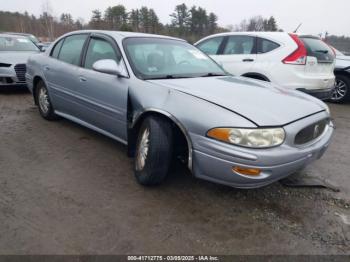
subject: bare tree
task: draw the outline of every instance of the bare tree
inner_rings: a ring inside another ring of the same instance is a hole
[[[53,13],[52,4],[51,6],[50,0],[45,0],[42,5],[42,9],[43,15],[42,13],[41,18],[44,24],[45,29],[50,40],[51,42],[54,38],[54,21],[52,13]]]

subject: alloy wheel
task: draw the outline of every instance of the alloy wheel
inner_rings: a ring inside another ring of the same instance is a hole
[[[48,113],[50,105],[48,94],[46,88],[40,88],[39,93],[39,104],[40,108],[44,114]]]
[[[339,79],[336,79],[335,87],[333,92],[332,95],[332,99],[333,101],[337,101],[341,100],[345,97],[347,90],[347,86],[345,82]]]
[[[149,137],[150,133],[148,128],[146,128],[143,132],[138,146],[136,158],[136,169],[137,171],[141,171],[144,167],[145,166],[148,153],[149,149]]]

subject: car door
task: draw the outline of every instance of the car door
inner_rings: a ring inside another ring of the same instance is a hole
[[[128,86],[128,78],[115,75],[98,72],[93,70],[93,64],[97,61],[105,59],[114,59],[118,64],[122,64],[127,72],[120,50],[116,42],[111,38],[107,36],[98,34],[91,35],[85,52],[85,56],[77,78],[78,79],[77,92],[79,98],[78,105],[78,114],[79,118],[93,126],[102,130],[120,140],[125,142],[127,139],[127,108]]]
[[[43,67],[44,74],[49,90],[53,106],[58,112],[71,115],[75,115],[76,91],[79,82],[77,78],[78,74],[78,70],[81,62],[83,48],[88,36],[87,34],[75,34],[67,37],[58,42],[53,49],[50,55],[50,59],[47,59],[47,63]]]
[[[248,35],[232,35],[230,36],[226,36],[220,51],[217,55],[213,57],[225,70],[232,74],[237,75],[242,75],[250,72],[254,66],[257,57],[256,50],[256,37]]]

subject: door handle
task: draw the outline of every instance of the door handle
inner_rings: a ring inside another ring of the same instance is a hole
[[[81,82],[86,82],[87,80],[85,77],[81,76],[79,76],[80,83]]]
[[[50,69],[50,67],[48,66],[44,66],[44,70],[47,71],[51,70]]]
[[[242,60],[244,62],[254,62],[254,59],[251,59],[247,58]]]

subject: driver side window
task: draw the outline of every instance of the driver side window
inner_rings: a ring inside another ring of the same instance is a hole
[[[96,38],[92,38],[89,43],[88,49],[87,51],[85,60],[84,67],[88,69],[92,69],[93,64],[97,61],[105,59],[110,59],[114,60],[118,63],[119,63],[121,59],[121,55],[118,53],[116,51],[111,44],[107,41],[103,39]]]

